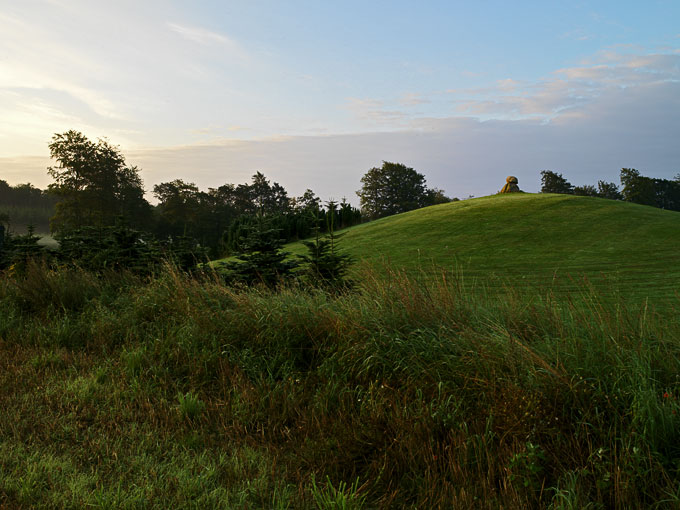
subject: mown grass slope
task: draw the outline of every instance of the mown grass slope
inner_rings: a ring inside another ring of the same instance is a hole
[[[346,230],[339,246],[356,259],[379,267],[384,262],[412,273],[432,273],[437,268],[457,268],[469,283],[475,282],[492,290],[509,285],[538,288],[542,291],[557,286],[560,292],[583,287],[583,279],[603,291],[620,294],[637,300],[647,298],[658,301],[674,298],[680,279],[680,213],[645,206],[596,198],[551,194],[514,194],[492,196],[429,207],[363,224]],[[305,252],[302,243],[292,243],[285,248],[295,254]]]

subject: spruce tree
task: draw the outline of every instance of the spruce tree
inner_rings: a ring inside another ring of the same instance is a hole
[[[351,256],[338,252],[337,245],[338,239],[344,235],[335,233],[336,203],[331,201],[327,203],[328,209],[326,216],[327,236],[321,237],[319,213],[318,208],[315,215],[316,224],[314,228],[315,236],[313,241],[302,241],[308,250],[308,254],[298,256],[307,266],[303,273],[307,280],[314,285],[334,288],[338,288],[350,284],[345,278],[352,261]]]
[[[281,250],[284,242],[280,235],[280,229],[272,228],[270,221],[261,212],[254,227],[246,237],[241,239],[243,253],[237,256],[237,261],[230,262],[221,264],[227,272],[226,276],[228,281],[250,285],[260,283],[273,288],[281,281],[291,276],[293,270],[298,264],[295,260],[287,260],[288,253]]]

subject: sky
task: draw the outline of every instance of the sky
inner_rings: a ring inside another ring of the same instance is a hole
[[[438,187],[451,197],[485,196],[499,191],[508,175],[516,175],[523,191],[539,191],[541,169],[560,172],[575,185],[596,184],[599,179],[617,182],[621,167],[635,167],[644,175],[671,179],[680,171],[680,1],[437,1],[169,0],[0,0],[0,178],[14,184],[29,182],[39,187],[48,186],[49,144],[53,134],[75,129],[94,140],[102,137],[119,146],[129,164],[138,166],[147,191],[155,184],[179,178],[205,188],[248,181],[259,170],[298,197],[309,187],[325,200],[346,198],[356,204],[361,175],[384,161],[401,162],[425,175],[429,187]]]

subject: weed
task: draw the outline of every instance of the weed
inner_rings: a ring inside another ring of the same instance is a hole
[[[527,441],[524,451],[516,453],[510,460],[508,465],[508,469],[510,473],[510,480],[514,483],[518,483],[524,488],[535,491],[541,490],[543,486],[543,480],[546,458],[545,453],[539,445]]]
[[[145,365],[146,349],[143,345],[132,350],[123,349],[121,356],[126,371],[129,377],[135,377],[141,374]]]
[[[190,420],[192,420],[200,416],[205,410],[206,404],[191,392],[186,392],[188,393],[178,395],[179,405],[179,410],[182,416]]]
[[[326,483],[325,487],[321,487],[317,486],[315,478],[312,476],[312,485],[311,492],[317,507],[321,510],[358,510],[364,507],[365,500],[365,496],[359,494],[359,481],[358,477],[349,487],[343,480],[339,482],[337,488],[334,487],[329,477],[326,478]]]

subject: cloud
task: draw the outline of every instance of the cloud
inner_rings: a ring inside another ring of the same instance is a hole
[[[29,182],[35,186],[44,189],[53,181],[47,174],[47,169],[50,165],[50,161],[49,157],[32,156],[21,156],[23,157],[11,158],[0,157],[0,168],[2,168],[2,173],[0,179],[4,180],[12,185],[21,184]]]
[[[183,39],[205,46],[220,46],[221,51],[226,51],[233,57],[243,60],[249,59],[247,52],[235,41],[223,34],[199,27],[192,27],[168,21],[167,25],[172,31],[180,35]]]
[[[203,188],[247,181],[258,170],[281,184],[293,195],[299,195],[308,187],[324,199],[345,197],[357,204],[355,192],[360,186],[360,177],[383,160],[403,162],[423,173],[429,185],[444,189],[449,195],[461,197],[488,195],[499,190],[508,174],[519,176],[521,189],[532,192],[540,190],[540,170],[549,169],[561,172],[574,184],[595,184],[598,179],[617,182],[621,167],[636,167],[645,175],[672,178],[679,172],[680,148],[676,142],[680,127],[680,82],[661,82],[617,90],[583,105],[577,115],[562,115],[548,124],[539,119],[501,120],[480,121],[471,117],[421,118],[413,122],[411,128],[393,132],[377,132],[349,135],[297,136],[272,139],[187,146],[170,151],[162,149],[134,152],[134,163],[143,168],[145,181],[155,183],[173,178],[187,178],[187,169],[191,169],[191,179]]]
[[[180,24],[168,22],[167,24],[170,29],[190,41],[205,45],[216,44],[230,44],[231,42],[228,38],[221,34],[202,28],[182,26]]]
[[[602,96],[612,93],[621,88],[637,87],[650,84],[672,82],[680,80],[680,55],[673,54],[626,55],[612,51],[600,55],[597,63],[558,69],[545,79],[535,83],[529,83],[510,79],[498,81],[494,87],[470,89],[452,89],[447,92],[453,96],[455,111],[461,115],[475,115],[485,119],[496,118],[520,119],[530,117],[538,117],[548,122],[562,115],[576,116],[585,107]]]
[[[410,115],[407,111],[396,109],[388,109],[383,101],[375,99],[349,98],[346,101],[346,107],[352,112],[361,120],[367,121],[371,124],[386,125],[396,127],[400,124],[404,124],[409,119]]]
[[[221,123],[227,111],[232,124],[242,124],[248,107],[245,97],[253,94],[236,83],[252,81],[252,74],[263,73],[241,45],[225,35],[186,23],[159,21],[160,7],[168,20],[182,19],[179,7],[152,0],[139,4],[124,0],[116,4],[75,0],[57,0],[49,2],[26,0],[0,8],[0,118],[0,155],[44,154],[47,140],[56,132],[77,129],[92,137],[109,136],[128,146],[180,143],[193,129]]]
[[[549,169],[563,173],[573,184],[595,184],[598,179],[617,182],[621,167],[635,167],[645,175],[672,178],[679,172],[680,148],[677,143],[677,135],[680,131],[680,83],[669,81],[618,89],[584,104],[576,115],[562,115],[547,124],[540,119],[498,120],[481,121],[473,117],[420,118],[407,130],[346,135],[304,136],[273,138],[251,141],[223,141],[165,149],[123,150],[128,163],[140,166],[147,189],[158,183],[178,178],[195,182],[202,190],[228,183],[247,182],[257,170],[280,183],[294,196],[300,195],[309,187],[324,199],[346,197],[356,205],[361,175],[384,160],[402,162],[425,174],[429,186],[443,188],[449,196],[487,195],[498,192],[508,174],[516,175],[523,190],[536,193],[540,188],[540,170]],[[0,159],[0,166],[13,183],[29,181],[44,187],[46,162],[38,160],[29,161]],[[40,180],[28,179],[31,164]]]
[[[67,40],[45,36],[40,31],[23,46],[2,30],[0,44],[11,50],[0,59],[0,154],[21,154],[12,135],[39,131],[39,150],[22,152],[44,155],[51,133],[75,128],[94,138],[105,134],[122,147],[129,163],[138,165],[148,186],[177,177],[194,181],[202,188],[247,181],[258,170],[284,185],[294,196],[311,187],[322,197],[354,199],[361,175],[384,160],[404,162],[427,175],[428,183],[459,197],[497,192],[508,174],[518,175],[522,189],[538,191],[540,169],[560,170],[574,184],[593,184],[598,178],[617,181],[621,166],[638,167],[644,174],[670,178],[679,172],[680,149],[676,140],[680,131],[680,54],[675,50],[668,53],[631,53],[632,49],[613,48],[575,66],[563,67],[534,82],[509,78],[479,88],[451,88],[445,92],[427,94],[412,90],[395,92],[391,98],[347,97],[343,106],[355,117],[349,125],[355,134],[337,135],[337,125],[320,123],[314,136],[276,136],[250,141],[228,141],[248,126],[248,135],[258,136],[262,133],[246,123],[256,117],[263,123],[275,118],[281,126],[294,125],[296,119],[261,107],[247,118],[229,115],[244,96],[221,108],[220,115],[190,116],[196,108],[192,101],[182,112],[181,88],[173,89],[176,82],[191,90],[194,97],[204,97],[211,70],[200,74],[195,69],[230,47],[231,40],[221,34],[174,23],[174,28],[162,23],[147,34],[140,29],[148,24],[134,25],[149,50],[141,56],[137,45],[119,55],[109,69],[97,56]],[[44,186],[46,165],[18,158],[0,160],[3,178]],[[152,131],[171,148],[146,148],[151,143],[138,141]],[[217,110],[226,87],[205,103]],[[1,19],[4,28],[19,33],[24,25]],[[180,134],[172,130],[171,124],[189,118]],[[195,144],[171,147],[186,140],[189,132]],[[153,117],[156,124],[144,124],[143,117]],[[106,81],[125,87],[107,88]],[[312,127],[318,119],[310,115]],[[132,68],[124,67],[137,58]]]
[[[407,106],[411,106],[423,104],[427,104],[431,102],[431,100],[423,97],[423,95],[418,93],[404,93],[399,100],[400,104]]]

